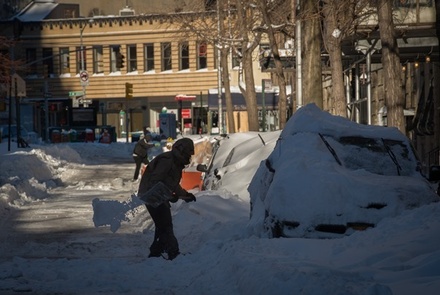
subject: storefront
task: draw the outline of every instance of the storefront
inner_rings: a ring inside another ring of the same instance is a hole
[[[261,91],[257,92],[257,100],[258,114],[260,125],[260,131],[273,131],[279,129],[278,102],[278,93],[272,90],[273,91],[266,91],[263,94]],[[236,132],[245,132],[249,131],[247,109],[245,99],[239,89],[231,89],[231,93],[235,125],[234,130]],[[216,134],[220,132],[219,119],[219,98],[217,89],[210,89],[208,93],[208,107],[209,113],[208,115],[211,134]],[[225,118],[224,123],[223,130],[227,130],[226,126],[228,125],[226,113],[226,106],[225,95],[223,91],[221,101],[223,118]]]

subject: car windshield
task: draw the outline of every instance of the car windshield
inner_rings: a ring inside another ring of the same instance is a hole
[[[346,137],[342,137],[337,139],[329,136],[323,136],[333,150],[339,160],[344,167],[353,170],[363,169],[372,173],[383,175],[396,175],[411,176],[416,170],[417,159],[411,149],[404,142],[396,140],[358,137],[354,136]]]

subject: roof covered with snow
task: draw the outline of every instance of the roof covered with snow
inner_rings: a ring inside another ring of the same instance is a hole
[[[21,21],[26,22],[40,21],[45,19],[59,4],[52,0],[38,0],[32,2],[21,11],[17,15],[13,17]]]

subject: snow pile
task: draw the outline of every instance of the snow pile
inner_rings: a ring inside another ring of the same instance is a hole
[[[385,196],[391,192],[368,171],[356,171],[354,179],[365,181],[363,185],[347,181],[343,191],[330,185],[339,181],[343,172],[326,146],[318,140],[303,137],[304,142],[288,139],[294,133],[286,127],[287,136],[281,134],[282,148],[274,146],[281,133],[261,133],[265,146],[257,133],[234,134],[222,139],[213,166],[221,174],[216,190],[195,192],[197,203],[178,202],[172,205],[174,230],[183,254],[171,262],[160,258],[147,258],[154,235],[154,226],[146,208],[133,198],[138,184],[131,181],[135,168],[132,156],[133,144],[122,142],[108,144],[88,143],[32,144],[31,148],[6,151],[6,143],[0,143],[0,294],[13,294],[23,292],[34,294],[299,294],[407,295],[418,294],[436,295],[440,289],[440,204],[436,202],[383,218],[374,227],[337,239],[317,239],[291,238],[269,239],[261,236],[263,228],[254,227],[257,218],[261,218],[260,227],[265,217],[254,210],[275,209],[285,217],[302,204],[253,202],[253,217],[250,221],[250,198],[247,188],[252,179],[259,181],[251,186],[263,195],[287,195],[295,181],[294,193],[301,194],[308,190],[322,191],[325,186],[330,197],[319,202],[304,201],[301,214],[308,216],[334,206],[341,199],[337,194],[356,192],[358,200],[367,200],[372,194],[366,188],[373,182],[375,195]],[[325,113],[311,111],[309,117],[292,118],[313,131],[318,123],[329,130],[339,130],[346,135],[351,131],[343,126],[345,121],[337,119],[333,125],[326,125],[329,117]],[[266,168],[266,174],[255,173],[268,156],[275,173]],[[298,164],[284,153],[290,150],[300,152],[298,156],[308,160]],[[402,194],[414,188],[405,184],[408,178],[394,176],[401,181]],[[311,144],[310,149],[299,149],[301,142]],[[297,165],[302,173],[290,166]]]

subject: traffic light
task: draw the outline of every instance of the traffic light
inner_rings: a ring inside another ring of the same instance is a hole
[[[124,66],[124,60],[125,56],[118,51],[117,53],[116,51],[116,68],[119,69],[123,68]]]
[[[133,85],[134,84],[126,82],[128,83],[125,83],[125,95],[127,99],[133,98]]]

